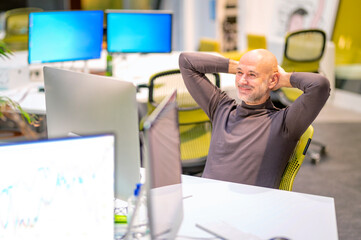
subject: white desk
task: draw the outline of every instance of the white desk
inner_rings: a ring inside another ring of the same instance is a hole
[[[206,237],[211,237],[211,235],[195,227],[195,223],[202,224],[220,220],[244,232],[251,233],[263,239],[279,236],[284,236],[293,240],[302,239],[325,239],[329,240],[338,239],[334,202],[333,198],[324,197],[249,186],[206,179],[187,176],[183,176],[183,196],[192,196],[184,200],[184,217],[179,236]],[[126,62],[115,63],[115,76],[138,84],[148,82],[150,75],[158,71],[178,68],[178,53],[162,54],[138,56],[129,56]],[[7,95],[20,98],[20,104],[27,110],[33,110],[45,113],[45,94],[37,91],[40,82],[30,82],[27,88],[8,90]],[[234,75],[221,74],[222,88],[231,89],[234,83]],[[25,99],[21,99],[28,89]],[[129,66],[120,66],[125,63]]]
[[[242,231],[256,236],[262,239],[268,239],[278,236],[283,236],[293,240],[316,240],[325,239],[330,240],[338,238],[334,200],[333,198],[298,193],[226,182],[182,175],[183,189],[183,196],[192,196],[183,200],[184,206],[184,216],[182,224],[178,234],[179,237],[185,236],[209,238],[211,235],[196,227],[195,224],[205,223],[215,221],[222,221]]]

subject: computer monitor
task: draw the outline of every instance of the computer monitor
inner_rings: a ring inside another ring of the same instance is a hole
[[[144,122],[145,157],[148,215],[150,231],[152,239],[175,239],[177,233],[182,222],[183,216],[183,200],[181,180],[181,174],[180,141],[178,123],[178,115],[176,99],[176,90],[170,96],[164,99],[161,103]]]
[[[70,240],[87,239],[114,239],[114,210],[113,206],[114,200],[113,176],[114,170],[114,135],[109,135],[87,136],[86,137],[19,142],[0,146],[0,239],[11,239],[15,240],[28,239],[66,239]]]
[[[34,12],[29,14],[29,32],[28,61],[30,64],[35,63],[59,62],[80,60],[97,59],[101,57],[102,44],[103,38],[103,11],[97,10],[91,11],[62,11]]]
[[[82,135],[106,133],[114,133],[116,138],[115,173],[115,197],[126,201],[132,194],[135,185],[140,182],[140,155],[139,136],[138,115],[136,97],[136,88],[132,83],[123,81],[109,77],[83,73],[49,67],[44,67],[44,76],[45,90],[47,130],[49,138],[69,136],[70,135]]]
[[[106,10],[107,30],[107,51],[110,53],[168,53],[172,51],[172,12],[155,10],[151,11],[129,10]]]

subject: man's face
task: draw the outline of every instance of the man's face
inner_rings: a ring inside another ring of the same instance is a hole
[[[251,61],[242,61],[242,58],[237,69],[236,78],[235,85],[236,83],[237,94],[240,99],[246,103],[250,105],[255,105],[263,103],[268,99],[270,90],[269,89],[269,80],[272,76],[272,72],[266,71],[268,70],[259,63]]]

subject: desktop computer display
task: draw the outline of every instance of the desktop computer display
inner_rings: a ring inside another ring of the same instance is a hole
[[[103,11],[97,10],[92,11],[64,11],[42,12],[34,12],[29,14],[29,30],[28,63],[34,63],[60,62],[67,61],[97,59],[101,57],[102,44],[103,38]]]
[[[140,150],[137,102],[136,101],[136,88],[132,83],[123,81],[109,77],[83,73],[49,67],[44,67],[45,96],[47,117],[47,129],[49,138],[69,136],[70,135],[81,135],[108,133],[114,133],[116,138],[115,165],[115,197],[126,201],[132,194],[134,186],[140,182]]]
[[[44,240],[53,239],[66,239],[70,240],[87,239],[114,239],[114,184],[114,135],[98,135],[83,137],[33,141],[0,145],[1,164],[0,173],[0,239],[11,239],[15,240],[30,239]]]
[[[172,13],[164,11],[142,11],[120,10],[106,10],[107,28],[107,49],[109,53],[168,53],[172,51]]]
[[[146,120],[144,124],[145,155],[146,179],[149,225],[152,239],[175,239],[183,218],[183,200],[181,180],[181,172],[180,141],[178,123],[178,115],[176,97],[176,90],[169,97],[164,99],[161,103]]]

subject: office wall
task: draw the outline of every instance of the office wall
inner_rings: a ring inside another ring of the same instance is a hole
[[[263,35],[268,35],[271,27],[271,22],[274,6],[276,0],[238,0],[238,49],[243,50],[247,48],[246,34],[249,33]]]
[[[26,6],[27,2],[27,0],[10,0],[12,1],[1,0],[0,3],[0,12],[9,10],[14,8],[18,8]]]
[[[0,3],[0,12],[16,8],[33,7],[37,7],[41,8],[45,10],[61,10],[68,9],[70,0],[1,0]]]
[[[161,5],[161,9],[165,10],[169,10],[173,11],[174,16],[173,29],[173,50],[178,51],[193,51],[198,49],[199,39],[202,37],[216,38],[216,15],[215,0],[163,0]]]
[[[198,49],[199,45],[199,39],[203,37],[212,38],[212,39],[216,39],[216,5],[215,0],[196,0],[198,1],[194,1],[195,6],[194,19],[196,22],[194,30],[194,49]]]
[[[326,33],[328,39],[331,40],[337,12],[339,0],[272,0],[238,0],[238,15],[240,19],[239,21],[238,30],[240,32],[239,45],[239,49],[245,49],[246,45],[245,34],[250,33],[261,34],[266,36],[269,41],[282,41],[287,32],[304,29],[315,28],[323,29]],[[292,15],[301,10],[303,11],[303,16],[298,16],[297,21],[292,21]]]
[[[69,9],[69,1],[71,0],[27,0],[27,6],[30,7],[37,7],[41,8],[45,10],[60,10]]]

